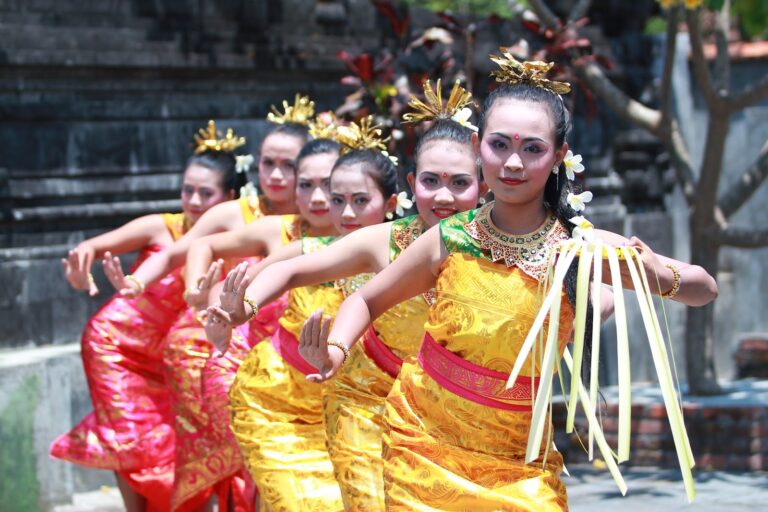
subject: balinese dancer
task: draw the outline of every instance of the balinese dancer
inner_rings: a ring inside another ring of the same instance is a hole
[[[476,207],[487,189],[480,177],[479,165],[471,139],[474,127],[469,123],[471,96],[456,82],[444,106],[439,81],[435,92],[428,81],[424,86],[426,103],[414,98],[410,104],[418,111],[405,117],[409,121],[429,121],[431,125],[420,138],[415,151],[415,171],[408,178],[419,214],[362,229],[315,253],[270,265],[245,292],[247,280],[236,291],[258,304],[290,287],[311,285],[334,280],[342,280],[360,273],[377,273],[383,269],[423,232],[444,218]],[[398,372],[403,358],[418,353],[431,295],[423,293],[386,312],[366,333],[363,340],[364,350],[352,350],[342,371],[324,387],[323,405],[327,438],[327,445],[346,510],[383,510],[384,503],[382,447],[381,442],[384,419],[384,401]],[[410,207],[412,202],[400,193],[400,206]],[[306,361],[314,365],[311,352]]]
[[[298,337],[305,320],[319,308],[332,314],[341,302],[346,283],[329,283],[297,287],[289,291],[289,305],[280,321],[281,326],[271,338],[258,344],[245,359],[230,390],[233,431],[246,459],[246,463],[260,490],[264,506],[273,511],[313,510],[324,511],[343,510],[342,501],[326,446],[322,407],[322,388],[307,381],[306,375],[317,372],[300,357],[298,350]],[[378,127],[371,126],[369,117],[361,123],[339,128],[337,134],[347,152],[339,158],[331,175],[331,215],[342,235],[382,222],[387,214],[396,210],[396,169],[389,157],[382,153],[383,145]],[[250,300],[246,311],[232,303],[239,300],[232,291],[246,275],[242,266],[226,278],[221,297],[223,308],[208,308],[212,323],[222,316],[237,325],[258,310],[257,304]],[[309,253],[325,247],[329,240],[304,238],[299,248],[294,243],[283,252]],[[253,286],[271,286],[275,291],[264,303],[283,293],[270,285],[269,268],[256,276]]]
[[[90,319],[82,337],[82,356],[94,411],[71,431],[55,440],[50,450],[53,456],[91,467],[115,470],[127,511],[168,510],[173,482],[174,426],[171,402],[164,375],[162,356],[163,339],[185,305],[182,296],[185,285],[178,271],[145,288],[133,275],[125,277],[145,293],[135,298],[115,295]],[[136,266],[184,235],[208,209],[235,197],[244,175],[236,173],[235,144],[232,139],[217,139],[218,143],[198,151],[188,160],[183,179],[181,194],[183,213],[148,215],[130,222],[122,227],[79,244],[63,262],[70,285],[94,295],[98,292],[90,272],[94,259],[107,255],[140,251]]]
[[[541,374],[541,350],[526,359],[510,389],[504,390],[509,374],[542,306],[541,286],[548,279],[549,255],[565,241],[584,235],[589,227],[577,217],[574,207],[581,208],[586,198],[570,191],[574,172],[584,169],[567,153],[568,112],[559,94],[568,86],[542,77],[548,67],[540,63],[517,63],[505,52],[498,75],[503,83],[490,94],[484,105],[480,137],[472,136],[482,161],[483,175],[496,201],[441,221],[411,244],[396,260],[342,304],[326,342],[316,317],[306,336],[326,355],[319,379],[329,378],[339,371],[348,351],[374,320],[402,301],[434,288],[437,296],[429,311],[425,335],[418,357],[406,360],[387,399],[384,443],[386,507],[390,510],[479,510],[560,511],[568,509],[565,488],[559,477],[564,461],[549,441],[536,446],[533,460],[526,457],[535,391],[553,376]],[[701,305],[712,301],[718,291],[713,279],[703,269],[654,254],[641,240],[595,230],[593,234],[614,245],[640,249],[642,267],[648,275],[658,276],[651,290],[689,305]],[[576,292],[571,278],[553,294],[564,299],[561,310],[550,316],[552,345],[562,354],[572,332]]]

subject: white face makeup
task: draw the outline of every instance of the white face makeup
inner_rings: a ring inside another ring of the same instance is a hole
[[[222,178],[221,173],[193,163],[185,169],[181,192],[182,209],[189,221],[194,223],[210,208],[222,202],[232,198],[232,194],[225,193],[222,186]]]
[[[296,159],[303,145],[304,141],[300,138],[282,133],[271,133],[262,144],[258,165],[258,172],[260,188],[266,197],[273,203],[280,203],[293,202],[295,198]]]
[[[326,228],[332,225],[330,213],[330,177],[332,169],[339,155],[335,153],[321,153],[304,157],[297,172],[296,189],[296,202],[300,215],[312,226],[316,228]]]
[[[363,164],[351,164],[338,167],[332,174],[331,181],[331,219],[341,235],[345,235],[360,228],[383,222],[387,211],[386,199],[375,181],[365,170]]]

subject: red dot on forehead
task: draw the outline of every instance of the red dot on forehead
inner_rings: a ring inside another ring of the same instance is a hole
[[[448,175],[448,173],[447,172],[443,172],[442,175],[443,177],[447,177]]]
[[[519,140],[520,139],[520,135],[516,133],[515,135],[514,133],[514,138],[515,140]]]

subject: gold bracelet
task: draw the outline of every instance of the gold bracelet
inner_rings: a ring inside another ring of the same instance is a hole
[[[139,279],[133,275],[129,274],[125,276],[125,279],[131,281],[138,286],[139,290],[139,294],[140,294],[144,293],[145,289],[145,284]]]
[[[343,351],[344,357],[344,358],[341,364],[343,365],[349,357],[350,349],[337,340],[328,340],[327,343],[328,346],[333,346],[338,348]]]
[[[94,284],[94,277],[92,273],[90,271],[87,276],[89,284]]]
[[[246,319],[246,323],[252,320],[256,315],[258,313],[259,307],[254,301],[247,297],[244,297],[243,302],[251,307],[252,310],[250,316]]]
[[[673,298],[678,292],[680,287],[681,281],[680,271],[675,265],[671,264],[664,265],[673,272],[673,283],[671,289],[665,293],[660,294],[662,298]]]

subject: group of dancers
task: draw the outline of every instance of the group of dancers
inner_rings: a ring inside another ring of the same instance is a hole
[[[568,509],[561,456],[546,439],[536,461],[525,463],[533,396],[541,378],[540,355],[530,354],[512,388],[506,389],[507,378],[542,305],[541,289],[557,246],[587,231],[609,245],[638,249],[653,293],[694,306],[705,305],[718,295],[714,279],[701,268],[656,254],[639,239],[593,229],[580,215],[591,195],[578,192],[574,174],[584,170],[566,142],[570,116],[561,95],[567,85],[545,79],[541,67],[507,59],[496,73],[499,84],[485,99],[477,128],[468,121],[472,95],[455,83],[447,100],[427,81],[424,101],[414,98],[403,121],[421,125],[413,172],[406,177],[413,196],[398,190],[398,166],[370,118],[346,124],[315,113],[312,101],[303,96],[268,117],[273,124],[258,150],[258,189],[245,181],[252,157],[237,154],[247,141],[231,131],[221,134],[212,122],[198,133],[182,179],[182,213],[143,216],[115,230],[80,243],[63,261],[67,279],[74,288],[98,294],[90,269],[98,258],[117,293],[90,319],[82,336],[82,358],[95,411],[52,444],[51,455],[82,465],[114,471],[127,511],[211,511],[216,496],[220,511],[285,511],[470,510],[559,511]],[[576,306],[576,262],[564,281],[556,340],[561,353],[572,336]],[[139,251],[131,273],[124,274],[116,255]],[[402,216],[414,204],[418,214]]]

